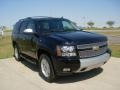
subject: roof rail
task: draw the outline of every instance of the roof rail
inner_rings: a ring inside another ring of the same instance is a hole
[[[48,16],[32,16],[35,17],[50,17]]]
[[[18,20],[20,21],[24,21],[26,19],[33,19],[46,18],[53,18],[55,17],[43,16],[34,16],[30,17],[27,17],[23,19]],[[60,18],[65,18],[63,16]]]
[[[34,16],[30,17],[27,18],[52,18],[54,17],[44,16]]]

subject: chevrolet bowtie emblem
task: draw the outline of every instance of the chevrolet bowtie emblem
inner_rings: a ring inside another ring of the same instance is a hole
[[[95,51],[99,50],[99,46],[94,46],[91,48]]]

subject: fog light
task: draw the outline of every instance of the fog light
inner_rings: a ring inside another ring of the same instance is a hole
[[[64,73],[65,72],[68,72],[72,69],[68,68],[63,68]]]

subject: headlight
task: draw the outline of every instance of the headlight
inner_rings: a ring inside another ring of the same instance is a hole
[[[73,46],[57,46],[57,56],[76,56],[75,47]]]
[[[74,50],[74,46],[63,46],[62,48],[61,46],[61,51],[64,52],[73,52]]]

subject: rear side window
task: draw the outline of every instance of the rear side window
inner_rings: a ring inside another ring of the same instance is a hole
[[[23,21],[20,26],[20,33],[24,33],[22,32],[27,28],[28,22],[29,21]]]
[[[18,22],[14,25],[13,33],[19,33],[20,26],[21,22],[20,21]]]

